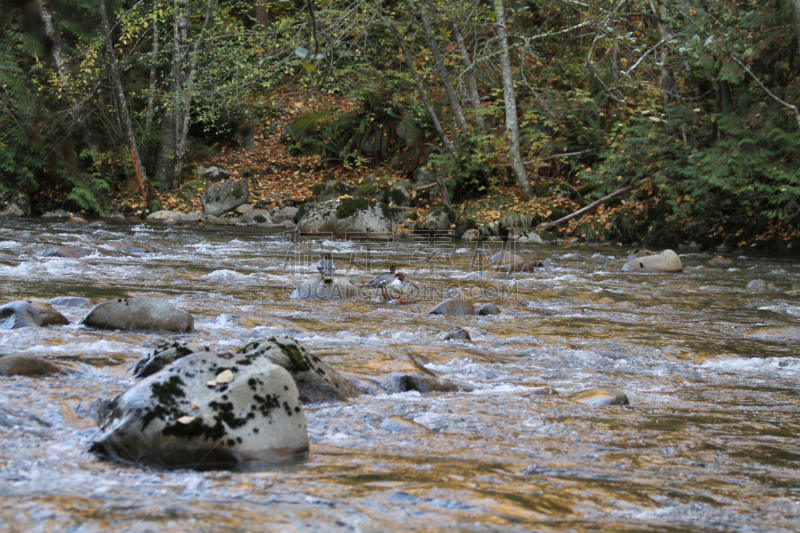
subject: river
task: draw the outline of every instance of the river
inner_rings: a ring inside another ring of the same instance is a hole
[[[503,243],[475,244],[443,239],[389,242],[348,242],[330,239],[300,239],[254,227],[168,227],[128,221],[101,227],[72,227],[55,220],[0,218],[0,253],[19,257],[0,260],[1,303],[21,299],[76,295],[102,300],[138,295],[160,296],[195,316],[195,331],[189,334],[96,331],[79,325],[88,309],[57,307],[73,323],[60,327],[0,330],[0,353],[29,353],[50,359],[75,371],[67,376],[0,378],[0,531],[63,531],[474,532],[573,531],[798,531],[800,520],[800,296],[787,294],[800,280],[798,259],[733,254],[731,266],[709,266],[714,254],[682,252],[683,274],[629,274],[619,270],[631,249],[618,246],[518,246],[512,251],[544,265],[532,273],[500,274],[482,268],[485,255],[499,250]],[[374,377],[412,359],[443,377],[472,385],[472,392],[365,396],[351,402],[306,405],[311,451],[307,459],[294,464],[227,471],[160,470],[108,463],[87,451],[98,430],[88,414],[92,400],[113,397],[134,384],[129,367],[163,340],[184,339],[230,349],[278,332],[289,334],[338,370]],[[313,267],[323,250],[332,252],[341,276],[364,282],[393,263],[425,291],[406,305],[386,305],[373,293],[349,302],[319,302],[290,299],[291,288],[316,274]],[[447,318],[426,314],[443,296],[460,292],[477,303],[494,302],[501,315]],[[569,394],[593,387],[614,387],[626,393],[631,405],[593,408],[569,400]],[[43,257],[45,250],[64,246],[92,252],[79,259]],[[441,341],[438,336],[456,326],[468,328],[473,342]],[[745,285],[757,277],[775,285],[775,291],[750,292]],[[544,386],[557,390],[557,395],[537,395]]]

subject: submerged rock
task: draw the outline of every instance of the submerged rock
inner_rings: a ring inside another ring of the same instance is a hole
[[[499,309],[494,305],[490,303],[485,303],[487,304],[482,305],[477,312],[478,315],[486,316],[487,315],[499,315],[500,313]]]
[[[468,242],[478,242],[483,240],[481,235],[479,231],[475,229],[471,229],[464,232],[461,237],[461,240]]]
[[[66,297],[58,297],[45,301],[46,304],[68,307],[74,307],[78,308],[85,307],[92,307],[97,304],[95,301],[89,298],[68,296]]]
[[[450,341],[448,340],[459,341],[472,341],[471,337],[468,331],[463,328],[457,327],[450,331],[451,332],[446,332],[439,335],[439,338],[444,341]]]
[[[500,264],[515,263],[526,262],[526,259],[516,254],[510,252],[504,251],[506,252],[499,252],[492,255],[487,261],[487,263],[492,264]]]
[[[232,211],[239,206],[248,203],[249,197],[249,190],[247,182],[228,181],[221,183],[216,183],[208,187],[202,198],[203,214],[217,216]]]
[[[628,272],[635,272],[639,271],[673,273],[682,271],[682,264],[680,259],[674,251],[670,250],[666,250],[658,254],[646,255],[632,259],[623,265],[622,270]]]
[[[74,216],[67,221],[68,226],[69,225],[88,225],[89,223],[88,221],[80,217]]]
[[[534,272],[535,268],[544,266],[541,262],[533,263],[527,261],[523,261],[497,266],[491,266],[492,270],[499,272],[505,273],[524,272]]]
[[[359,296],[359,292],[358,288],[348,280],[340,279],[336,279],[326,282],[322,279],[316,278],[304,282],[292,292],[291,298],[295,298],[311,300],[321,300],[325,301],[354,299]]]
[[[721,256],[717,256],[708,262],[710,265],[717,266],[728,266],[734,264],[733,260]]]
[[[467,316],[474,315],[474,307],[472,303],[467,300],[456,298],[443,301],[430,310],[428,314],[438,314],[448,316]]]
[[[260,224],[273,224],[272,220],[268,211],[263,209],[256,209],[243,214],[241,219],[242,223],[249,224],[253,223]]]
[[[770,326],[755,329],[745,334],[746,337],[762,340],[775,342],[800,343],[800,326]]]
[[[26,327],[44,327],[52,325],[64,325],[69,324],[68,319],[49,305],[45,303],[32,300],[20,300],[5,304],[0,307],[0,329],[14,329]]]
[[[757,279],[749,282],[746,288],[748,291],[759,292],[775,288],[773,284],[768,284],[763,280]]]
[[[0,375],[5,376],[38,376],[50,374],[66,374],[67,372],[59,366],[39,357],[23,354],[11,354],[13,355],[0,356]]]
[[[353,381],[363,393],[374,395],[381,394],[390,394],[414,391],[422,393],[468,391],[473,390],[471,386],[440,378],[420,364],[410,358],[408,359],[397,359],[382,364],[376,369],[376,373],[382,377],[376,378],[365,376],[352,376]]]
[[[85,257],[91,254],[88,252],[71,248],[62,247],[58,248],[54,248],[46,250],[38,255],[42,257],[53,257],[62,258],[77,259]]]
[[[193,317],[187,312],[179,309],[164,300],[148,297],[130,298],[107,301],[97,305],[89,312],[83,320],[84,326],[100,329],[135,331],[160,330],[178,332],[189,332],[193,330]]]
[[[614,405],[630,405],[627,396],[619,390],[613,389],[597,388],[599,389],[591,389],[579,392],[570,396],[569,399],[592,407],[598,407]]]
[[[151,465],[195,468],[233,465],[250,462],[272,462],[306,453],[308,449],[308,440],[304,416],[295,382],[286,370],[258,354],[245,355],[226,352],[208,352],[188,355],[163,370],[143,380],[114,400],[105,412],[102,426],[103,434],[91,445],[91,451],[108,458]]]

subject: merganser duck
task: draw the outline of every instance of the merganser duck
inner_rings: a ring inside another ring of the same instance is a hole
[[[393,301],[401,303],[408,303],[408,295],[413,291],[413,286],[410,281],[406,281],[402,273],[397,273],[394,280],[392,282],[388,287],[389,292],[397,299]]]
[[[393,263],[390,267],[389,272],[381,274],[370,281],[366,284],[368,287],[375,288],[380,288],[381,292],[385,299],[390,299],[389,295],[386,288],[395,278],[396,267]]]
[[[329,253],[325,253],[322,257],[318,263],[316,268],[320,272],[322,280],[328,282],[332,281],[332,278],[336,268],[333,262]],[[326,275],[328,278],[326,281]]]

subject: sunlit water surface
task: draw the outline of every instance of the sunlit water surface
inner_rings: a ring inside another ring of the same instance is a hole
[[[733,255],[734,265],[713,268],[710,253],[682,253],[683,274],[627,274],[619,270],[630,250],[619,247],[516,246],[516,253],[545,264],[534,273],[499,274],[481,269],[481,258],[502,246],[434,241],[381,243],[310,240],[301,242],[256,228],[170,228],[129,222],[100,228],[76,228],[57,222],[0,219],[0,253],[18,257],[0,260],[1,301],[75,295],[101,300],[136,295],[156,295],[193,314],[196,331],[186,335],[93,331],[78,324],[88,309],[59,307],[71,326],[0,331],[0,353],[27,353],[45,357],[77,371],[67,377],[0,378],[0,528],[4,531],[506,531],[798,531],[800,520],[800,333],[800,297],[787,294],[800,279],[800,266],[795,259]],[[298,464],[238,471],[166,471],[107,463],[86,451],[98,432],[87,411],[93,399],[116,396],[134,383],[129,367],[163,340],[184,339],[230,349],[276,333],[289,333],[337,369],[374,378],[410,357],[443,377],[473,385],[473,392],[422,395],[416,392],[362,397],[350,403],[306,405],[311,455]],[[316,274],[313,266],[323,249],[333,252],[341,276],[362,282],[394,263],[430,295],[406,305],[386,305],[372,292],[364,300],[325,303],[290,299],[291,287]],[[426,314],[444,293],[460,290],[477,304],[492,301],[503,311],[500,316],[448,318]],[[629,395],[630,407],[591,408],[568,400],[571,393],[594,387],[616,387]],[[45,258],[41,253],[59,245],[94,252],[80,259]],[[440,341],[438,335],[458,325],[469,329],[473,342]],[[744,289],[756,277],[775,285],[776,290],[755,294]],[[118,251],[119,244],[155,246],[155,252]],[[536,396],[529,391],[552,386],[560,395]]]

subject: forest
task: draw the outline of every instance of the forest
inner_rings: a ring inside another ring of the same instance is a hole
[[[411,182],[419,169],[430,169],[440,178],[430,201],[411,202],[420,216],[449,202],[455,225],[497,235],[512,227],[542,227],[623,188],[625,192],[554,228],[561,237],[626,242],[696,243],[747,250],[795,251],[800,241],[800,0],[389,0],[32,0],[4,0],[0,9],[0,188],[26,197],[35,213],[64,209],[99,216],[118,208],[141,215],[175,203],[199,164],[227,151],[247,152],[254,143],[273,134],[282,153],[236,172],[255,183],[271,164],[316,184],[374,174]],[[264,204],[281,203],[265,193]]]

